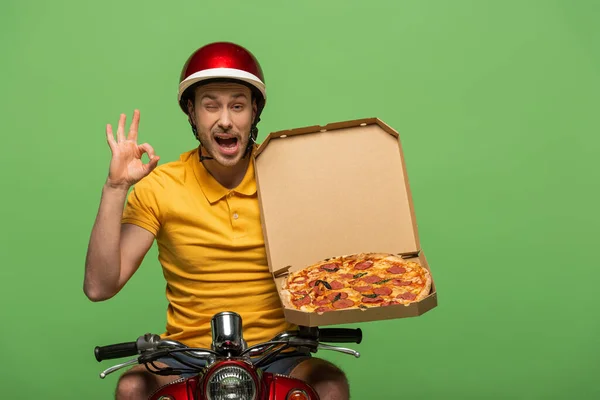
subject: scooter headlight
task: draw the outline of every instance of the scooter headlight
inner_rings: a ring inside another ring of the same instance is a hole
[[[207,383],[207,391],[206,395],[208,400],[256,400],[257,385],[251,374],[243,368],[238,366],[225,366],[218,369],[212,374]]]

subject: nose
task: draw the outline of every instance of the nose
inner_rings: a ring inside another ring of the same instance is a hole
[[[224,107],[220,114],[218,124],[220,128],[226,131],[232,128],[232,122],[230,114],[230,110],[228,108]]]

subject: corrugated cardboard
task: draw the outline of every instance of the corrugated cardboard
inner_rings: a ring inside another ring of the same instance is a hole
[[[287,271],[295,271],[330,257],[365,252],[381,252],[405,255],[406,258],[415,257],[429,270],[428,264],[420,246],[414,209],[402,149],[397,132],[379,119],[371,118],[276,132],[270,134],[259,147],[254,158],[263,232],[265,240],[269,266],[279,289]],[[431,294],[419,303],[370,308],[366,310],[341,310],[318,314],[284,308],[286,319],[293,323],[306,326],[319,326],[418,316],[437,306],[437,291],[433,283]]]

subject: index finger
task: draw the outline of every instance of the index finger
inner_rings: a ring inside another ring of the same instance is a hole
[[[107,143],[108,141],[109,146],[111,149],[111,151],[114,151],[117,145],[115,141],[112,129],[112,126],[109,124],[107,124],[106,129]]]
[[[139,110],[135,109],[133,117],[128,136],[128,140],[137,141],[138,131],[139,124],[140,114]]]

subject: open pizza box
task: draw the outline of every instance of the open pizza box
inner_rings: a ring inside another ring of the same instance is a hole
[[[374,252],[400,254],[409,261],[417,261],[431,272],[420,245],[412,199],[401,146],[398,133],[379,119],[371,118],[275,132],[270,134],[256,151],[254,159],[262,225],[269,266],[279,291],[288,272],[293,272],[328,258],[359,253]],[[433,281],[430,294],[419,302],[364,309],[346,309],[323,313],[305,312],[287,307],[283,301],[286,320],[296,325],[319,326],[362,322],[418,316],[437,306],[437,292]]]

